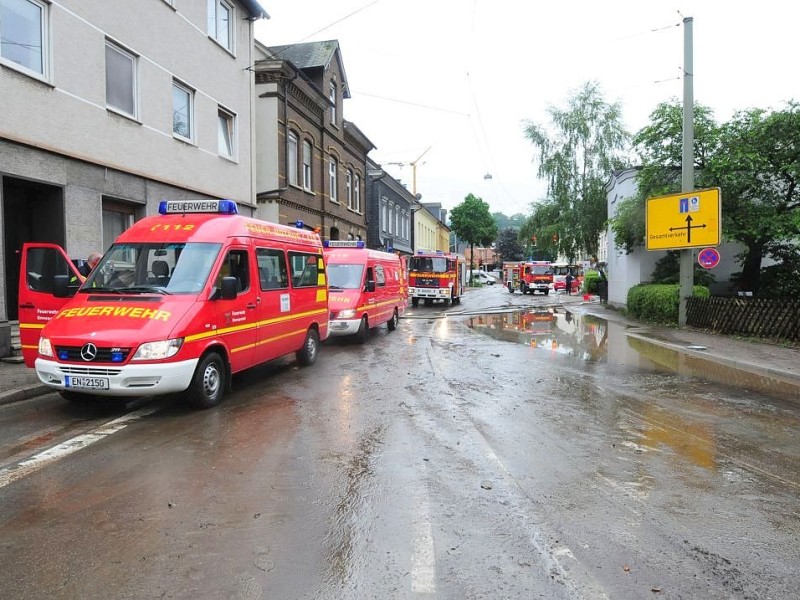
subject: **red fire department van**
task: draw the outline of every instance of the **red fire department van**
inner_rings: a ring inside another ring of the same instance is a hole
[[[407,286],[403,263],[398,255],[365,248],[364,241],[332,241],[324,241],[324,253],[330,294],[329,301],[330,311],[329,332],[330,336],[354,336],[358,342],[363,343],[368,339],[370,329],[386,323],[389,332],[396,329],[407,304]]]
[[[417,307],[420,299],[424,300],[426,306],[430,306],[434,300],[441,300],[447,303],[459,304],[463,294],[466,276],[466,264],[463,256],[457,254],[421,250],[409,258],[408,268],[409,282],[409,289],[408,293],[412,300],[412,306]]]
[[[20,336],[26,365],[35,367],[39,379],[72,401],[91,396],[155,395],[186,391],[192,403],[204,409],[219,403],[234,373],[293,352],[302,366],[315,362],[320,342],[328,336],[328,294],[322,245],[318,233],[239,216],[235,202],[226,200],[161,202],[158,215],[144,218],[122,233],[84,282],[61,247],[38,242],[23,245],[19,295]]]

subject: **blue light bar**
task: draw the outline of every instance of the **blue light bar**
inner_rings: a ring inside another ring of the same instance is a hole
[[[304,229],[305,227],[305,225],[303,221],[301,220],[297,220],[295,223],[295,227],[300,229]]]
[[[235,201],[224,199],[218,200],[169,201],[163,199],[159,204],[159,213],[163,215],[170,214],[205,213],[227,214],[232,215],[238,214],[238,207]]]

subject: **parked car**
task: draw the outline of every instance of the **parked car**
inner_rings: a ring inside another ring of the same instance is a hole
[[[484,271],[479,270],[471,271],[467,270],[467,276],[466,280],[469,284],[470,280],[471,280],[473,284],[478,283],[485,285],[492,285],[498,281],[495,277]]]

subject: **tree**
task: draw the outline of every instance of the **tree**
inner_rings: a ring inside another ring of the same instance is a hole
[[[521,236],[525,241],[530,240],[531,250],[528,254],[535,260],[555,260],[558,255],[559,239],[559,206],[553,202],[543,202],[534,205],[534,210],[521,230]]]
[[[501,261],[521,261],[524,257],[524,247],[519,240],[519,231],[512,227],[507,227],[499,232],[496,243],[496,249]]]
[[[475,245],[488,246],[495,240],[498,231],[494,219],[490,213],[488,203],[470,193],[465,198],[463,202],[450,211],[450,223],[452,229],[460,239],[466,241],[470,246],[470,270],[474,270],[472,260]]]
[[[791,101],[783,111],[752,109],[736,113],[732,119],[722,127],[719,152],[709,164],[710,175],[722,189],[723,232],[726,237],[737,240],[748,248],[741,256],[742,270],[738,278],[740,288],[757,292],[760,288],[761,262],[765,255],[785,261],[793,255],[783,252],[785,241],[796,241],[800,235],[800,103]]]
[[[548,181],[547,196],[543,204],[552,206],[545,210],[556,219],[548,223],[556,235],[554,244],[556,250],[573,260],[581,253],[596,254],[599,236],[605,227],[607,218],[605,183],[611,171],[623,167],[622,156],[630,135],[622,127],[620,103],[609,104],[605,101],[596,82],[587,82],[569,99],[566,109],[548,108],[554,132],[552,136],[544,126],[527,121],[524,132],[538,152],[538,175]],[[547,238],[553,240],[552,233]]]
[[[641,129],[633,138],[634,151],[640,156],[641,165],[637,178],[637,195],[618,202],[616,214],[610,223],[615,237],[616,245],[628,253],[644,244],[645,228],[645,203],[647,198],[681,192],[682,177],[682,157],[683,117],[682,104],[675,100],[659,104],[650,115],[650,124]],[[694,163],[696,187],[713,187],[707,168],[710,157],[718,152],[719,128],[709,108],[695,103],[694,112]]]
[[[738,275],[739,288],[756,292],[760,290],[761,262],[766,255],[781,261],[790,272],[794,254],[785,252],[785,243],[800,236],[800,104],[791,100],[783,111],[753,109],[737,112],[729,122],[719,125],[708,108],[695,105],[695,188],[720,187],[722,191],[722,233],[725,239],[738,241],[747,248],[740,257],[743,271]],[[642,159],[642,167],[638,179],[639,195],[622,202],[611,224],[618,246],[629,252],[644,243],[645,199],[652,196],[679,192],[681,183],[682,105],[676,100],[669,104],[661,104],[651,115],[651,123],[636,134],[634,143]]]
[[[494,212],[492,215],[497,225],[499,231],[511,227],[519,229],[524,223],[527,217],[521,213],[517,213],[509,217],[500,212]]]

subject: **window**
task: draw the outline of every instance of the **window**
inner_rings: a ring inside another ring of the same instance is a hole
[[[337,161],[333,158],[331,158],[329,164],[329,174],[330,200],[334,202],[338,202],[337,195],[337,179],[338,165]]]
[[[100,252],[105,248],[109,248],[121,233],[134,224],[135,212],[134,206],[104,199],[102,206],[102,217],[103,247],[95,249]]]
[[[38,0],[0,0],[0,57],[3,61],[12,63],[31,73],[44,77],[48,77],[48,4]]]
[[[218,121],[219,125],[218,140],[218,151],[221,156],[232,158],[234,157],[235,137],[235,130],[234,115],[221,107],[218,110]]]
[[[360,184],[361,180],[359,175],[355,174],[355,179],[353,193],[354,197],[353,204],[353,210],[360,213],[361,212],[360,189]]]
[[[232,52],[233,48],[232,42],[233,38],[233,31],[232,27],[234,12],[233,5],[224,0],[208,0],[208,35],[214,39],[221,45],[228,50]]]
[[[194,91],[176,81],[173,81],[173,133],[182,138],[189,140],[193,139],[193,120],[194,114],[193,107]]]
[[[331,81],[329,87],[329,100],[331,104],[330,108],[330,112],[331,124],[335,126],[337,125],[337,113],[336,109],[337,95],[337,87],[335,81]]]
[[[136,101],[137,89],[136,56],[107,40],[106,45],[106,102],[107,106],[131,117],[136,118]]]
[[[228,252],[219,270],[215,283],[216,288],[220,291],[223,277],[234,277],[236,280],[237,294],[248,290],[250,286],[249,275],[248,252],[245,250],[239,250],[233,249]]]
[[[388,225],[387,210],[388,210],[385,198],[382,203],[381,210],[381,216],[380,220],[381,224],[381,228],[384,232],[387,231]]]
[[[325,280],[324,275],[320,277],[324,272],[322,257],[318,255],[305,253],[294,252],[290,252],[289,257],[291,273],[291,278],[293,287],[316,287],[325,285]]]
[[[261,290],[278,289],[284,289],[288,288],[288,281],[286,261],[283,250],[260,248],[256,248],[256,254]]]
[[[353,200],[352,177],[352,172],[349,168],[346,173],[346,190],[347,206],[349,209],[353,209]]]
[[[311,167],[312,149],[311,144],[307,141],[303,141],[303,188],[308,191],[312,191],[312,171]]]
[[[298,185],[298,141],[297,136],[294,132],[290,132],[287,143],[287,154],[288,182],[292,185]]]
[[[378,286],[381,287],[385,286],[386,280],[383,265],[375,265],[375,280]]]

